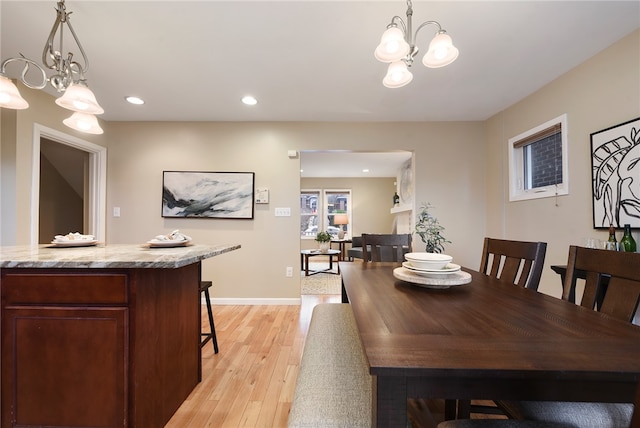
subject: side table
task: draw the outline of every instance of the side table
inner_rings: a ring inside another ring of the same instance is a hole
[[[346,244],[351,243],[352,243],[352,239],[348,239],[344,238],[346,239],[332,239],[330,242],[331,247],[333,243],[337,243],[339,247],[340,254],[339,255],[339,261],[342,261],[346,259]]]
[[[337,272],[333,272],[333,257],[336,257],[338,262],[340,259],[340,252],[341,251],[337,250],[330,249],[325,252],[321,252],[320,250],[301,250],[301,269],[305,271],[305,276],[309,276],[314,274],[321,273],[340,274],[339,264],[337,268]],[[309,258],[317,255],[325,255],[329,257],[329,267],[326,269],[313,270],[309,270]]]

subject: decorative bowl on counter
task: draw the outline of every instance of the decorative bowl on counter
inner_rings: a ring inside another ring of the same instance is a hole
[[[453,257],[445,254],[422,252],[414,252],[405,254],[405,257],[407,261],[412,267],[420,269],[437,270],[442,269],[450,263],[453,259]]]

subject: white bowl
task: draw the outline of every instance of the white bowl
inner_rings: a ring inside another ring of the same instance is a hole
[[[443,268],[454,259],[452,258],[454,257],[444,254],[421,252],[405,253],[405,257],[408,263],[412,266],[419,269],[425,269],[438,270]]]

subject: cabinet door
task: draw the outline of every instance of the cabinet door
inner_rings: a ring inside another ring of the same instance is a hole
[[[125,427],[127,423],[127,331],[128,309],[124,307],[99,307],[89,308],[50,306],[9,306],[3,308],[2,331],[2,382],[3,426],[38,427],[44,426],[51,427],[89,426],[98,427]]]

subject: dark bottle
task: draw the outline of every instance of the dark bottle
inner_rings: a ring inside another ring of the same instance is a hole
[[[622,250],[623,248],[625,252],[636,252],[636,243],[632,235],[631,236],[631,231],[630,224],[624,224],[624,234],[620,242]]]
[[[609,235],[608,242],[612,242],[615,243],[617,242],[615,234],[615,229],[613,225],[610,225],[609,228]]]
[[[398,205],[400,200],[399,195],[395,191],[393,198],[393,205],[396,206]]]

